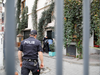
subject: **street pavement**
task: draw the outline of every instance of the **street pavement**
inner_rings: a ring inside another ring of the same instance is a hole
[[[66,58],[65,57],[64,55],[63,60],[63,70],[62,68],[63,72],[63,75],[83,75],[83,65],[82,60],[77,60],[74,58],[68,58],[70,57]],[[44,72],[41,74],[39,75],[56,75],[56,57],[52,57],[45,53],[43,54],[44,58],[44,67],[50,70],[46,72]],[[89,70],[89,75],[100,75],[100,66],[97,62],[97,61],[92,63],[92,61],[90,61],[91,65],[90,63]],[[18,69],[19,64],[18,61],[19,63],[18,59],[16,63],[17,64],[16,69],[18,70],[16,70],[19,74],[20,75],[20,66]],[[77,63],[77,62],[81,62],[79,63]],[[74,62],[71,61],[73,60]],[[75,60],[76,62],[75,64]],[[31,75],[31,73],[29,74]]]
[[[75,58],[72,58],[67,56],[63,56],[63,70],[62,68],[63,72],[63,75],[83,75],[83,60],[81,60],[83,59],[79,60]],[[44,67],[46,68],[44,73],[43,71],[42,74],[39,75],[56,75],[56,57],[54,57],[56,56],[52,57],[47,54],[45,53],[43,54],[44,58]],[[89,71],[89,75],[100,75],[100,65],[99,60],[95,60],[94,62],[94,59],[91,59],[90,62]],[[19,75],[21,75],[20,70],[21,72],[21,69],[19,65],[19,59],[18,61],[17,50],[16,53],[16,64],[15,62],[16,67],[15,72],[18,72]],[[3,70],[0,70],[0,75],[5,75]],[[47,68],[48,71],[46,71]],[[31,72],[30,75],[32,75]]]
[[[65,58],[63,61],[63,75],[83,75],[83,65],[81,64],[70,62],[65,61]],[[47,57],[46,53],[45,55],[44,53],[44,62],[45,66],[50,68],[51,71],[45,74],[41,74],[44,75],[56,75],[56,63],[55,65],[56,61],[55,57]],[[100,66],[94,65],[90,65],[89,68],[89,72],[90,74],[88,75],[100,75]],[[70,58],[66,58],[66,60],[68,59]],[[72,58],[72,60],[73,60],[73,59]],[[80,62],[80,61],[79,60],[79,62]]]
[[[5,70],[3,69],[1,70],[0,71],[0,75],[5,75]]]

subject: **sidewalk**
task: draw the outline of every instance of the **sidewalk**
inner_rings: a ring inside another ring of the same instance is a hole
[[[79,68],[77,72],[77,75],[81,75],[82,67],[83,66],[83,59],[74,58],[74,57],[68,57],[68,56],[63,55],[63,62],[64,62],[64,66],[65,68],[64,69],[65,71],[64,72],[65,72],[64,74],[66,75],[66,70],[68,70],[67,73],[70,72],[70,73],[68,74],[68,75],[73,75],[74,74],[74,72],[73,72],[73,74],[69,74],[72,73],[72,72],[69,71],[74,71],[75,69],[74,68],[78,67]],[[47,73],[44,73],[39,75],[52,75],[52,74],[55,75],[54,73],[55,73],[56,67],[54,67],[56,62],[56,56],[53,57],[49,56],[49,54],[46,53],[43,53],[43,56],[44,56],[44,64],[45,64],[45,67],[48,67],[50,69],[50,72]],[[94,72],[94,70],[96,71],[99,70],[97,67],[99,67],[100,66],[100,60],[99,59],[100,59],[100,55],[98,55],[96,54],[96,55],[90,55],[90,60],[89,61],[90,61],[90,65],[91,67],[96,67],[96,69],[93,69]],[[15,67],[16,67],[15,72],[18,72],[19,75],[22,73],[20,71],[21,71],[21,69],[19,65],[19,60],[18,60],[17,51],[16,51],[16,61],[15,64],[16,66]],[[0,75],[5,75],[5,72],[4,69],[3,70],[0,70]],[[66,67],[69,67],[70,68],[69,70]],[[90,75],[92,75],[92,70]],[[31,73],[29,75],[32,75]],[[95,75],[94,73],[93,75]],[[75,73],[76,73],[76,70]],[[68,64],[68,63],[70,63]],[[52,64],[51,64],[52,63]],[[81,70],[81,71],[80,71]],[[96,72],[95,72],[96,73]]]
[[[68,56],[65,55],[66,52],[67,51],[63,49],[63,61],[64,61],[75,64],[83,65],[83,59],[80,59]],[[100,66],[100,54],[92,54],[94,55],[89,55],[89,65],[92,66]],[[52,56],[54,57],[50,56],[48,55],[50,54],[44,53],[43,52],[43,56],[51,58],[56,59],[56,56]],[[17,46],[16,49],[17,50],[18,50]]]
[[[63,55],[63,61],[70,62],[68,63],[76,64],[83,65],[83,59],[80,59],[76,58]],[[94,54],[96,55],[90,55],[89,58],[90,56],[89,61],[89,65],[92,66],[100,66],[100,55]],[[56,56],[52,57],[48,55],[50,54],[44,53],[43,55],[50,58],[56,59]]]
[[[0,67],[0,75],[5,75],[5,71],[4,68]]]

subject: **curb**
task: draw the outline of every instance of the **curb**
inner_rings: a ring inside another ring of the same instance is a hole
[[[83,62],[77,61],[71,61],[63,58],[63,61],[74,64],[83,65]],[[89,66],[100,66],[100,62],[91,62],[90,61]],[[43,56],[54,59],[56,59],[55,55],[54,57],[53,57],[43,54]]]
[[[64,61],[69,63],[76,64],[83,65],[83,62],[74,61],[70,61],[66,59],[63,59]],[[100,66],[100,63],[94,62],[95,63],[91,62],[90,61],[89,66]]]

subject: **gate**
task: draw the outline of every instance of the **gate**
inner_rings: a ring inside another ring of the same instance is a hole
[[[6,54],[7,52],[6,57],[6,75],[14,75],[14,60],[15,56],[14,58],[15,41],[15,16],[14,12],[15,10],[15,0],[6,0],[6,21],[5,19],[6,23],[6,35],[5,33],[6,40],[5,38],[6,42],[5,44],[6,48]],[[56,40],[56,58],[57,56],[56,61],[56,75],[63,75],[62,72],[62,57],[63,41],[63,0],[56,0],[56,32],[55,30],[56,34],[55,32]],[[83,0],[83,50],[84,56],[83,54],[84,58],[84,75],[89,75],[89,50],[88,52],[89,48],[89,35],[90,19],[90,0]],[[10,16],[10,20],[9,18]],[[9,68],[10,66],[10,70]]]

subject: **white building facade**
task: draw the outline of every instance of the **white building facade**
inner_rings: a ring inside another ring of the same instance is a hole
[[[28,6],[28,27],[25,29],[24,29],[23,33],[24,31],[23,35],[26,36],[24,35],[30,36],[27,34],[29,34],[32,29],[33,31],[32,17],[32,8],[34,4],[34,1],[36,0],[29,1],[31,0],[22,0],[22,2],[25,2],[25,6]],[[37,25],[39,23],[39,19],[40,19],[43,11],[47,9],[50,5],[52,1],[53,0],[38,0],[37,7],[36,11],[37,9]],[[54,29],[50,28],[55,26],[55,20],[54,20],[46,26],[44,33],[45,35],[43,36],[48,36],[46,35],[51,34],[52,37],[52,32],[54,32]],[[91,47],[89,47],[90,49],[89,51],[91,55],[93,53],[98,53],[98,50],[93,48],[94,46],[94,36],[93,34],[90,38],[89,46]],[[76,48],[76,52],[75,50],[76,54],[76,57],[78,55],[77,50]],[[64,52],[65,55],[67,53],[65,51],[67,50],[62,51]],[[72,43],[72,45],[75,45],[75,43]],[[54,12],[54,14],[55,14],[55,13]],[[53,36],[53,38],[54,38],[54,37]]]
[[[36,0],[29,1],[31,0],[21,0],[21,8],[22,10],[23,2],[25,7],[28,6],[28,27],[23,30],[24,39],[29,36],[30,35],[28,35],[31,30],[33,30],[33,26],[32,22],[33,24],[32,19],[32,8],[34,4],[34,1]],[[38,0],[37,7],[36,12],[37,10],[37,26],[39,22],[39,20],[41,17],[43,11],[48,9],[48,8],[52,2],[52,0]],[[54,19],[53,21],[46,26],[44,34],[46,34],[44,36],[48,35],[47,34],[47,32],[51,34],[51,36],[53,31],[54,33],[54,30],[52,31],[53,30],[48,27],[54,27],[55,23]]]

